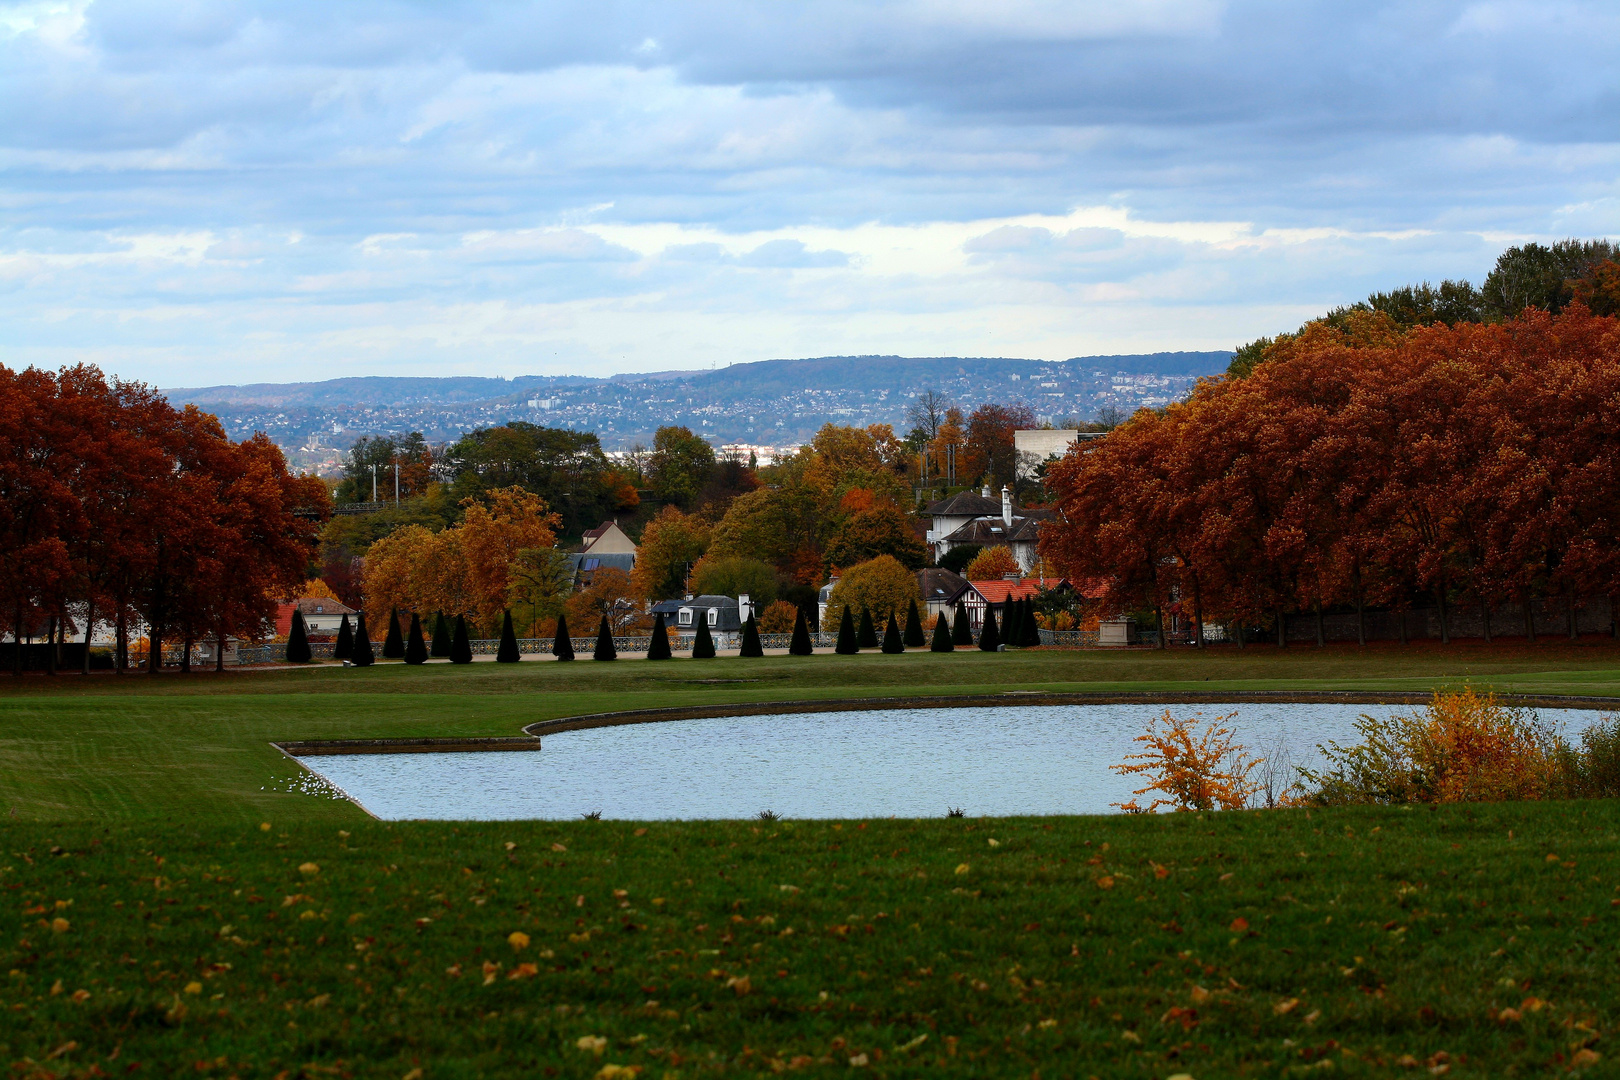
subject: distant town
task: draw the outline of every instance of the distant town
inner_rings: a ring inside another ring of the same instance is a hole
[[[1040,421],[1064,427],[1111,409],[1126,414],[1145,406],[1159,406],[1184,397],[1199,377],[1222,373],[1232,357],[1228,352],[1180,352],[1153,354],[1085,357],[1053,362],[1026,359],[849,357],[767,361],[705,371],[665,372],[596,379],[577,376],[498,378],[352,378],[318,383],[165,390],[173,404],[195,404],[218,416],[234,439],[262,431],[284,449],[293,468],[329,476],[341,471],[344,454],[359,438],[419,432],[432,443],[450,442],[471,431],[517,420],[596,434],[610,455],[650,443],[658,427],[686,426],[724,453],[768,463],[779,452],[806,444],[823,425],[900,424],[909,402],[930,388],[970,408],[982,402],[1018,400],[1030,405]]]

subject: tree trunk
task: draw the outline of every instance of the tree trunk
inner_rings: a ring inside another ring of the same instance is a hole
[[[191,673],[191,660],[193,644],[193,638],[191,630],[188,626],[184,632],[181,665],[181,674],[187,674]]]
[[[1197,578],[1195,576],[1193,584],[1194,597],[1195,643],[1197,648],[1201,650],[1205,647],[1203,627],[1203,617],[1201,599],[1201,589]]]
[[[1449,635],[1448,614],[1443,584],[1436,592],[1440,625],[1440,636],[1443,644],[1449,644]]]
[[[94,600],[87,600],[85,617],[86,621],[84,636],[84,647],[81,668],[81,674],[88,675],[90,670],[90,651],[94,618]]]
[[[1277,644],[1280,649],[1286,648],[1286,618],[1283,610],[1280,606],[1276,609],[1277,627]]]
[[[1536,635],[1532,600],[1527,597],[1522,604],[1523,615],[1527,640],[1531,643],[1536,643]]]
[[[1616,597],[1610,594],[1608,601],[1610,605],[1611,619],[1611,637],[1616,638],[1620,638],[1620,621],[1617,621],[1615,616],[1616,608]]]
[[[56,615],[52,613],[47,622],[46,674],[53,677],[57,671],[56,641],[58,620]]]
[[[1318,648],[1325,647],[1325,640],[1324,619],[1320,600],[1315,603],[1315,615],[1316,643]]]
[[[1568,636],[1571,641],[1577,640],[1579,635],[1575,599],[1572,591],[1566,594],[1566,605],[1568,628]]]
[[[20,601],[16,604],[13,628],[14,649],[13,662],[13,673],[15,677],[20,678],[22,674],[23,652],[23,608]]]
[[[117,602],[117,609],[115,629],[115,675],[122,676],[128,661],[128,639],[126,615],[126,608],[124,604],[124,600],[121,596]]]
[[[215,671],[221,674],[224,670],[224,650],[226,646],[226,634],[223,622],[217,628]]]
[[[1481,596],[1480,606],[1482,614],[1483,636],[1486,644],[1492,644],[1491,619],[1493,610],[1490,604]]]
[[[1157,648],[1162,650],[1166,648],[1166,638],[1162,608],[1157,601],[1154,609],[1157,629],[1158,633]]]
[[[1245,636],[1245,629],[1240,620],[1231,623],[1232,631],[1235,636],[1238,648],[1242,649],[1246,647]]]
[[[1406,616],[1408,614],[1403,606],[1396,613],[1398,618],[1399,638],[1399,642],[1403,647],[1409,644]]]
[[[1358,645],[1364,647],[1366,643],[1364,599],[1359,562],[1353,568],[1353,582],[1357,619]]]

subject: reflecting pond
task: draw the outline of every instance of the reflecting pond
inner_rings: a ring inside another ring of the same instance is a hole
[[[1026,706],[1014,703],[988,707],[750,715],[609,727],[547,735],[539,752],[470,752],[306,757],[301,762],[381,819],[574,819],[595,810],[610,819],[716,819],[753,817],[767,809],[789,818],[937,817],[956,807],[974,816],[1110,813],[1140,785],[1107,768],[1140,748],[1133,740],[1165,705]],[[1354,741],[1354,721],[1363,713],[1387,716],[1406,705],[1266,704],[1173,706],[1178,716],[1199,711],[1206,719],[1235,712],[1232,724],[1249,750],[1304,765],[1318,761],[1317,743]],[[1542,721],[1578,732],[1597,716],[1581,710],[1542,710]]]

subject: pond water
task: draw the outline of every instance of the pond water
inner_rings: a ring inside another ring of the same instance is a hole
[[[315,756],[301,762],[379,818],[463,820],[573,819],[598,810],[605,819],[731,819],[752,817],[768,809],[788,818],[937,817],[956,807],[974,816],[1109,814],[1141,784],[1108,769],[1141,747],[1132,741],[1165,705],[1027,706],[1015,704],[981,707],[742,716],[628,725],[546,735],[541,751]],[[1402,705],[1270,704],[1172,706],[1178,716],[1197,711],[1207,719],[1236,712],[1231,724],[1252,753],[1273,754],[1297,764],[1315,764],[1317,743],[1355,741],[1354,722],[1361,713],[1383,715],[1408,709]],[[1578,732],[1597,717],[1582,710],[1543,710],[1542,721]]]

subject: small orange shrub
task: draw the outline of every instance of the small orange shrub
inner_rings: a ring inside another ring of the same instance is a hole
[[[793,631],[797,615],[797,607],[789,601],[776,600],[764,609],[758,617],[757,628],[761,634],[785,634]]]
[[[1169,798],[1156,798],[1144,809],[1135,800],[1112,804],[1129,813],[1154,812],[1161,806],[1172,806],[1177,810],[1242,809],[1259,787],[1247,778],[1260,761],[1248,755],[1244,746],[1235,740],[1232,728],[1225,726],[1237,713],[1215,718],[1198,733],[1192,728],[1202,714],[1178,719],[1167,709],[1162,716],[1150,721],[1147,731],[1133,741],[1147,744],[1147,752],[1127,756],[1125,762],[1109,767],[1122,775],[1146,776],[1152,783],[1132,793],[1135,797],[1158,791]]]

